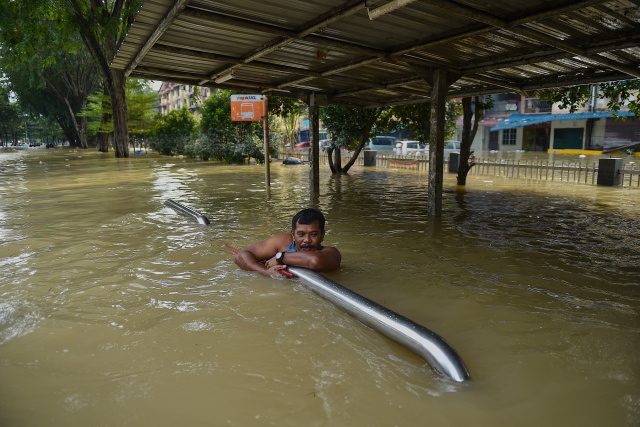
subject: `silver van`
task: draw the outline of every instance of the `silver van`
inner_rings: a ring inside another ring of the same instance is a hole
[[[396,141],[397,141],[395,137],[385,136],[376,136],[369,141],[365,147],[366,150],[378,150],[376,151],[395,150]]]

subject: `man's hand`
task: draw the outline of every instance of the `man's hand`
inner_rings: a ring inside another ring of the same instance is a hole
[[[284,265],[279,263],[276,261],[275,256],[273,256],[265,261],[265,264],[264,264],[267,269],[270,269],[275,267],[279,267],[283,268],[285,266]]]
[[[280,272],[280,270],[282,270],[286,269],[286,265],[280,263],[276,261],[275,256],[265,261],[265,268],[269,271],[269,275],[272,277],[283,277],[283,276]]]
[[[267,270],[269,273],[270,277],[275,278],[284,278],[284,276],[281,272],[283,269],[284,271],[286,266],[279,264],[278,265],[268,268]]]

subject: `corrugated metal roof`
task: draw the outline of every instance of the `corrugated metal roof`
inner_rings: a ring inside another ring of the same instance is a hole
[[[640,0],[530,0],[523,2],[508,0],[383,0],[377,1],[347,0],[242,0],[146,0],[111,66],[133,77],[302,98],[312,92],[326,93],[332,102],[363,107],[429,100],[430,86],[424,78],[426,69],[443,68],[460,78],[448,88],[450,97],[513,91],[530,92],[536,89],[640,77]],[[374,19],[368,18],[372,10],[396,3],[407,4]],[[214,81],[233,72],[233,77],[221,84]]]

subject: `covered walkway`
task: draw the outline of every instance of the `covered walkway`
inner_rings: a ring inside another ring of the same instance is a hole
[[[318,162],[317,113],[319,105],[328,103],[367,108],[407,103],[432,102],[432,160],[429,190],[429,216],[439,216],[441,211],[444,135],[444,111],[446,98],[506,92],[529,93],[538,89],[640,77],[640,9],[638,0],[532,0],[525,2],[494,0],[460,2],[449,0],[333,0],[312,2],[288,0],[254,1],[219,0],[145,0],[127,37],[113,61],[112,68],[122,71],[126,76],[301,99],[310,105],[313,131],[312,193],[318,193]]]

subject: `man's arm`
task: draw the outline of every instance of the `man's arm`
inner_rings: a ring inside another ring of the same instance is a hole
[[[274,256],[277,252],[285,249],[291,241],[291,236],[288,234],[281,234],[269,238],[263,241],[253,244],[242,250],[235,256],[235,263],[241,268],[248,271],[255,271],[267,276],[277,275],[278,268],[274,265],[264,265],[260,262],[268,260]],[[284,268],[280,264],[280,269]]]
[[[340,266],[341,260],[341,255],[337,248],[329,247],[323,247],[322,249],[315,251],[306,251],[288,252],[284,255],[283,260],[284,265],[298,266],[321,272],[337,270]],[[266,264],[267,267],[274,267],[279,265],[275,259],[269,259]]]

